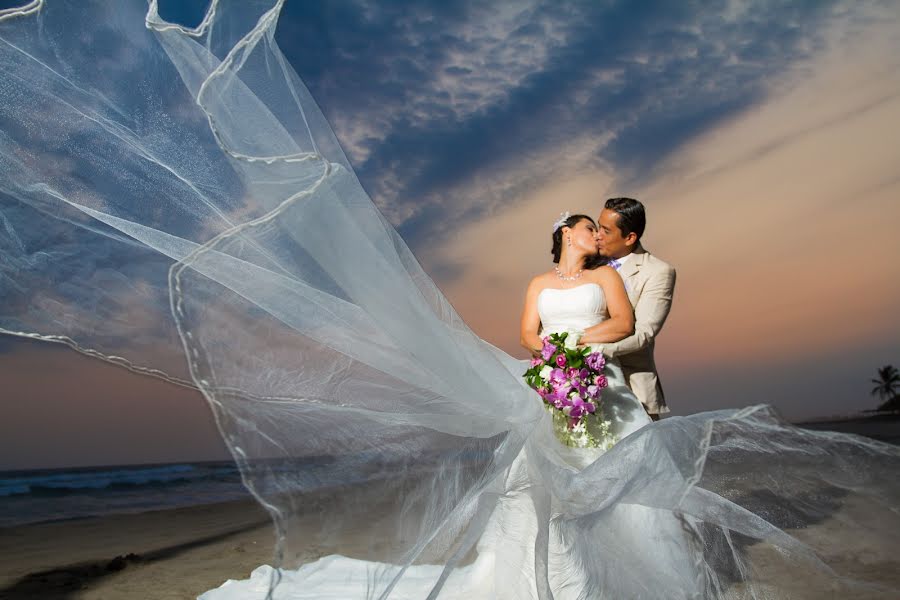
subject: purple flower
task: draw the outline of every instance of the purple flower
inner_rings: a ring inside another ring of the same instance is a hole
[[[567,362],[565,354],[561,354],[556,357],[556,362],[557,366],[561,368],[566,366]]]
[[[579,372],[579,375],[582,380],[586,380],[590,375],[590,371],[586,368],[582,368]]]
[[[571,388],[566,384],[560,384],[557,388],[556,386],[550,396],[552,402],[556,408],[563,408],[569,404],[568,394]]]
[[[600,388],[606,388],[608,385],[608,381],[606,377],[601,374],[596,376],[595,380],[595,384]]]
[[[599,396],[601,389],[598,385],[591,385],[587,387],[587,395],[591,398],[595,399]]]
[[[598,352],[594,352],[587,356],[586,360],[587,366],[596,371],[600,371],[605,365],[605,360],[602,354]]]
[[[567,381],[563,381],[553,386],[553,391],[552,393],[555,398],[565,399],[571,390],[571,387]]]
[[[530,366],[533,367],[540,366],[544,364],[544,362],[541,358],[535,357],[531,359]]]
[[[550,375],[550,379],[551,383],[555,383],[557,384],[562,382],[566,380],[566,376],[565,372],[561,369],[557,368],[552,370]]]
[[[587,412],[593,414],[596,410],[596,405],[593,403],[589,402],[584,405]]]
[[[557,346],[556,346],[549,342],[545,337],[541,353],[543,360],[548,361],[557,350]]]

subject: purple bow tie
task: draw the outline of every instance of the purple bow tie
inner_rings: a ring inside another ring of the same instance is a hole
[[[609,259],[608,265],[613,267],[613,268],[617,270],[621,267],[621,263],[618,260],[614,259]]]

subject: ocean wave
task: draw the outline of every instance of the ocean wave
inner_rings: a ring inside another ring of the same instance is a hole
[[[126,467],[57,471],[41,471],[10,473],[0,475],[0,497],[31,495],[59,495],[95,491],[151,486],[156,487],[161,486],[203,482],[209,480],[239,478],[239,472],[233,464],[202,465],[190,464],[174,464],[172,465],[141,467]]]

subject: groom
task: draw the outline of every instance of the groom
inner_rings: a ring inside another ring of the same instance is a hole
[[[656,370],[653,353],[655,336],[660,332],[671,307],[676,276],[674,268],[645,250],[640,243],[646,221],[644,206],[639,201],[629,198],[614,198],[607,200],[598,220],[597,240],[599,255],[606,257],[622,278],[635,313],[635,333],[619,342],[604,344],[603,354],[620,362],[628,385],[642,403],[653,420],[658,420],[661,414],[669,412]]]

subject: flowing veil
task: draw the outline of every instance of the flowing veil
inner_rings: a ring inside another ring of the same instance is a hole
[[[35,1],[0,16],[0,333],[66,344],[79,352],[203,392],[247,486],[274,519],[274,565],[290,570],[322,554],[347,554],[366,561],[367,576],[354,595],[386,599],[418,565],[433,565],[425,596],[436,597],[453,573],[469,564],[497,506],[513,503],[527,511],[534,530],[496,539],[493,579],[514,598],[552,598],[549,547],[565,547],[565,561],[584,575],[572,597],[665,597],[748,598],[779,597],[792,582],[806,582],[793,598],[821,590],[864,597],[896,597],[900,573],[898,448],[859,437],[795,429],[764,406],[668,419],[634,433],[586,468],[572,467],[535,395],[522,384],[520,363],[470,331],[360,185],[325,118],[275,43],[275,29],[283,0],[213,0],[201,25],[191,29],[161,20],[155,0],[107,3]],[[622,538],[618,523],[622,506],[639,506],[676,517],[689,547],[689,567],[676,572],[648,565],[639,541]],[[272,569],[269,587],[277,591],[280,571]]]

